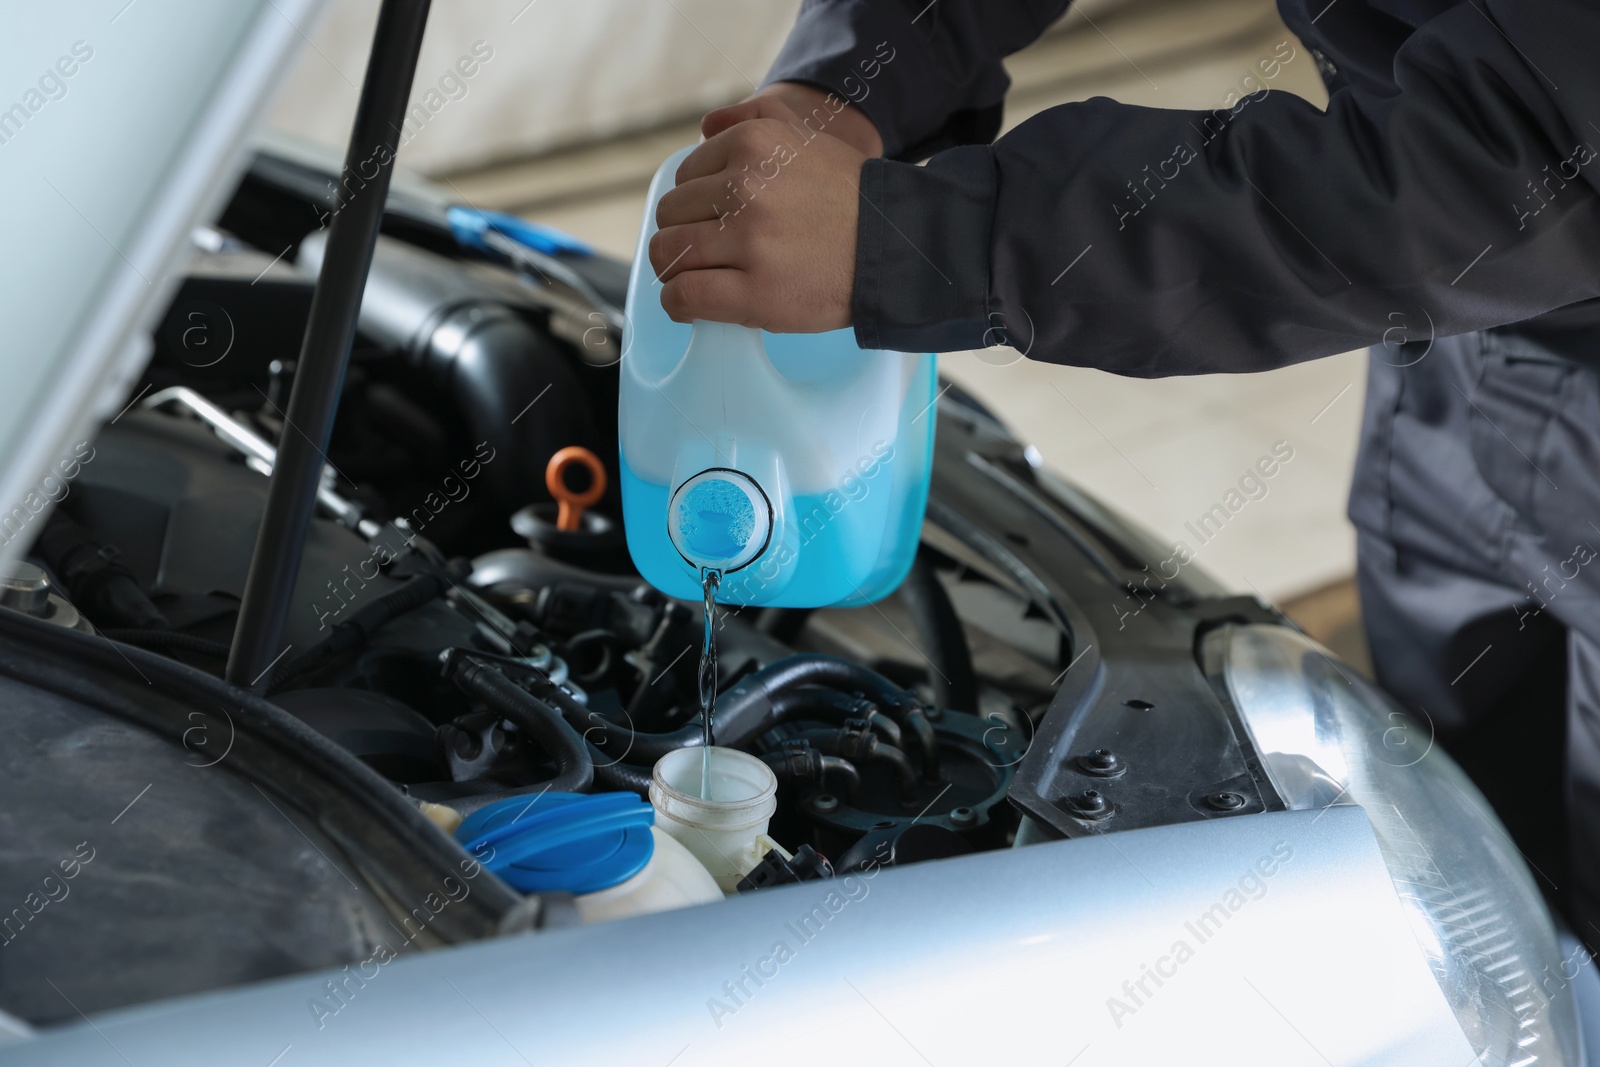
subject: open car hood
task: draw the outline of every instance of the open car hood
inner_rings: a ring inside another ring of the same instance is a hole
[[[15,558],[31,539],[30,522],[60,494],[57,464],[99,421],[112,416],[148,357],[148,328],[175,288],[189,230],[214,216],[242,167],[241,143],[326,4],[321,0],[251,0],[198,4],[177,0],[95,0],[89,3],[28,5],[11,10],[0,43],[0,68],[12,73],[0,91],[0,198],[9,205],[0,260],[0,317],[7,339],[0,356],[0,508],[11,521],[0,522],[0,562]]]

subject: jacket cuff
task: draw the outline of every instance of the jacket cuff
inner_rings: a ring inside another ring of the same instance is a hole
[[[862,167],[852,315],[857,342],[862,348],[912,352],[960,351],[985,347],[1004,339],[1000,331],[993,330],[989,313],[990,245],[996,190],[996,168],[989,146],[970,146],[943,152],[924,167],[882,159],[868,159]]]

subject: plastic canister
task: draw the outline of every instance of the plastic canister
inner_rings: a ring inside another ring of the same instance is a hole
[[[678,598],[700,600],[702,567],[723,574],[716,596],[721,603],[797,607],[868,603],[887,595],[903,581],[915,554],[928,492],[937,386],[934,356],[862,350],[849,329],[820,334],[778,335],[719,322],[673,323],[660,304],[661,286],[647,256],[658,200],[671,188],[685,149],[666,160],[654,178],[629,282],[619,389],[619,437],[624,523],[630,553],[641,574],[660,590]]]
[[[733,892],[740,879],[756,866],[774,843],[765,834],[776,807],[777,780],[771,768],[757,758],[733,748],[694,748],[678,749],[662,757],[654,767],[648,796],[657,814],[657,827],[674,837],[698,859],[724,891]],[[707,767],[709,788],[701,779]]]
[[[654,810],[631,793],[574,794],[546,792],[531,799],[517,795],[487,806],[469,815],[454,832],[457,839],[485,867],[522,892],[573,892],[580,916],[586,921],[601,921],[720,900],[724,896],[717,883],[690,851],[654,824]]]

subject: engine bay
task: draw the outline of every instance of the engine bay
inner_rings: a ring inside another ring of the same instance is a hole
[[[271,701],[352,753],[414,802],[466,813],[505,797],[543,792],[648,791],[651,765],[668,751],[701,745],[697,675],[701,606],[667,598],[636,577],[620,531],[615,435],[617,336],[604,293],[618,286],[620,266],[595,256],[574,258],[592,277],[569,285],[464,253],[401,208],[380,238],[314,519],[277,659],[254,687]],[[806,844],[842,872],[874,855],[898,864],[1011,844],[1021,815],[1005,797],[1070,651],[1070,635],[1004,580],[926,542],[903,589],[882,603],[852,610],[720,609],[716,620],[721,672],[715,741],[761,759],[780,782],[770,836],[791,852]],[[315,175],[269,155],[258,159],[217,230],[197,235],[196,261],[159,329],[147,388],[105,427],[36,543],[34,559],[100,633],[220,676],[261,520],[276,443],[297,430],[284,419],[296,351],[320,261],[323,232],[285,230],[284,219],[315,223]],[[609,483],[577,530],[559,530],[545,470],[552,454],[576,448],[598,457]],[[293,196],[309,197],[303,214],[286,209]],[[270,249],[287,238],[293,251],[276,259]]]

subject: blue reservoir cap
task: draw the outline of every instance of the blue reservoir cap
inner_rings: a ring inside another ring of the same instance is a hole
[[[456,839],[488,869],[522,892],[563,891],[581,895],[617,886],[645,868],[653,853],[653,808],[632,792],[595,794],[547,793],[531,798],[524,796],[509,797],[471,813],[454,832]]]

